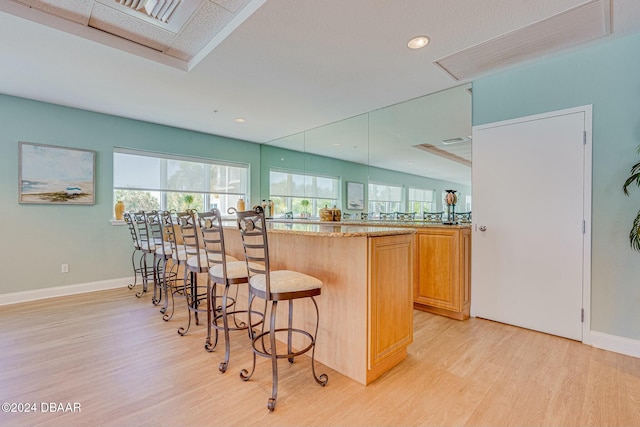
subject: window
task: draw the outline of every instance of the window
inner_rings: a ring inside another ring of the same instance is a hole
[[[296,216],[319,216],[319,210],[327,206],[331,207],[336,205],[339,197],[340,179],[336,177],[302,174],[270,169],[269,196],[274,203],[273,217],[284,217],[286,212],[291,212]]]
[[[409,187],[409,212],[413,212],[417,213],[420,218],[424,212],[435,212],[434,199],[434,194],[435,190],[428,190]]]
[[[385,213],[402,212],[402,186],[396,186],[372,183],[368,183],[368,211],[370,215]]]
[[[119,148],[115,148],[113,158],[114,171],[113,176],[114,200],[123,200],[127,211],[152,210],[156,209],[180,211],[192,208],[202,213],[216,207],[225,215],[229,207],[235,207],[239,197],[248,199],[249,165],[212,160],[138,151]]]

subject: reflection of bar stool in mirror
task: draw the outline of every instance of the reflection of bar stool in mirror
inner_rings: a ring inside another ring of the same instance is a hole
[[[293,219],[294,216],[292,211],[288,211],[290,212],[285,212],[285,219]]]
[[[225,352],[224,361],[220,363],[219,370],[224,373],[227,369],[230,355],[230,346],[229,331],[248,330],[249,338],[252,338],[252,328],[262,323],[263,313],[256,311],[252,313],[260,317],[259,321],[248,327],[248,311],[239,309],[236,305],[240,285],[248,285],[248,275],[246,263],[235,258],[225,253],[224,235],[221,216],[217,208],[210,212],[199,214],[199,226],[201,231],[203,244],[209,263],[209,270],[207,286],[208,303],[209,309],[208,313],[207,334],[205,345],[207,351],[212,352],[218,344],[218,332],[223,330],[225,341]],[[221,295],[216,294],[218,285],[224,286]],[[212,345],[211,338],[212,326],[215,331],[215,337]],[[247,321],[238,318],[238,315],[247,315]],[[220,306],[216,304],[220,299]],[[233,323],[230,325],[230,317]],[[218,322],[222,320],[222,326]]]
[[[442,220],[444,212],[442,211],[440,212],[423,212],[423,218],[425,221],[432,222],[442,222]]]
[[[395,216],[395,214],[393,213],[388,213],[380,212],[380,220],[393,220]]]
[[[415,219],[415,213],[410,213],[396,212],[396,219],[402,221],[414,221]]]
[[[317,377],[315,371],[315,361],[314,357],[319,318],[318,307],[314,297],[321,295],[322,282],[318,279],[299,272],[287,270],[278,270],[272,271],[270,267],[266,223],[263,210],[259,207],[253,211],[237,212],[237,221],[242,239],[247,267],[250,276],[249,285],[249,308],[256,296],[271,303],[269,329],[264,331],[266,320],[263,324],[263,331],[252,339],[253,365],[250,372],[244,369],[240,373],[242,380],[249,380],[255,371],[257,355],[272,359],[272,393],[267,406],[270,412],[275,409],[278,387],[278,359],[286,358],[290,363],[294,363],[294,358],[311,350],[311,364],[313,377],[317,383],[324,387],[328,381],[328,377],[325,373]],[[292,324],[294,299],[309,298],[315,307],[316,321],[314,333],[296,328]],[[288,327],[276,327],[277,304],[281,301],[287,301],[289,310]],[[298,345],[301,349],[294,352],[292,341],[294,334],[302,340]],[[283,348],[278,353],[276,335],[284,337],[278,341],[286,343],[286,352]]]
[[[369,214],[367,213],[361,213],[360,215],[360,219],[364,221],[368,220],[369,218]]]
[[[352,214],[344,212],[343,211],[342,218],[344,220],[348,220],[352,219]]]
[[[471,211],[467,212],[463,212],[455,213],[455,220],[456,222],[467,223],[471,221]]]

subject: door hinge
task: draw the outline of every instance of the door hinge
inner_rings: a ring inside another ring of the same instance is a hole
[[[582,222],[582,230],[583,234],[586,234],[586,222],[584,219]]]
[[[583,145],[586,145],[587,143],[587,134],[586,130],[584,131],[583,132]]]
[[[584,322],[584,308],[582,308],[581,311],[581,322]]]

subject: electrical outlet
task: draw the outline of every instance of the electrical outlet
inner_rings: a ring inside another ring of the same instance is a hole
[[[62,264],[61,267],[61,273],[68,273],[69,271],[69,264]]]

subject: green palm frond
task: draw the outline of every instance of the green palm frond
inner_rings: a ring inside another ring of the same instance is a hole
[[[633,225],[629,233],[629,237],[630,245],[633,250],[640,251],[640,211],[638,211],[637,215],[633,222]],[[633,184],[640,187],[640,161],[632,166],[630,173],[631,174],[624,183],[622,188],[625,195],[629,195],[628,187]],[[640,154],[640,146],[638,146],[637,149],[638,154]]]
[[[640,251],[640,210],[633,222],[633,226],[629,234],[630,245],[635,251]]]
[[[631,175],[625,182],[623,186],[623,191],[625,195],[629,195],[628,188],[628,186],[634,183],[638,186],[640,187],[640,162],[639,162],[632,166],[631,171],[630,170]]]

